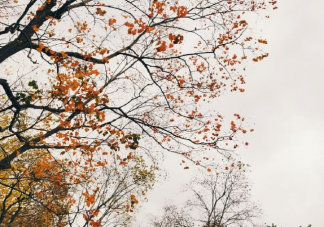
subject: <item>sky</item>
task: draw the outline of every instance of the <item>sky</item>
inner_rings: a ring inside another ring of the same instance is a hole
[[[250,138],[251,145],[247,151],[242,151],[244,159],[252,165],[251,180],[254,184],[253,191],[254,198],[260,202],[264,210],[264,219],[268,222],[275,222],[278,226],[291,227],[311,224],[315,227],[324,226],[324,164],[324,150],[323,146],[324,138],[324,91],[323,62],[324,44],[320,41],[324,39],[324,23],[322,11],[324,5],[323,1],[282,0],[278,3],[279,10],[272,14],[272,19],[264,22],[264,28],[262,32],[269,42],[268,49],[270,53],[270,58],[259,64],[253,65],[248,73],[248,85],[247,92],[243,96],[231,99],[241,111],[243,115],[247,115],[255,124],[255,134]]]
[[[252,63],[248,65],[246,92],[228,94],[219,99],[217,107],[228,114],[241,113],[256,131],[245,138],[250,142],[248,148],[243,148],[238,151],[243,161],[251,165],[251,171],[249,175],[252,185],[252,194],[253,200],[258,202],[263,210],[262,220],[268,224],[274,223],[279,227],[304,227],[311,223],[313,227],[324,227],[324,221],[324,90],[323,56],[324,52],[324,21],[323,17],[324,1],[318,0],[307,1],[301,0],[279,0],[278,5],[279,9],[270,13],[270,20],[259,20],[257,26],[261,31],[262,37],[268,39],[268,44],[264,49],[270,53],[269,57],[260,63]],[[181,192],[181,185],[190,175],[190,171],[185,173],[176,167],[170,173],[167,181],[162,180],[148,196],[149,203],[142,208],[150,212],[156,211],[161,207],[161,203],[168,201],[177,201]],[[178,166],[178,160],[171,155],[165,158],[168,166]]]

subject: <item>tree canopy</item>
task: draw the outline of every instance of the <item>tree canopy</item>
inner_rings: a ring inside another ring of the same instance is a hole
[[[0,84],[1,89],[0,112],[0,172],[1,208],[0,225],[9,226],[32,221],[39,226],[95,226],[124,225],[139,201],[152,186],[156,178],[157,165],[155,157],[160,152],[172,152],[183,156],[183,161],[203,166],[210,149],[229,157],[232,150],[240,146],[234,139],[239,132],[243,134],[254,130],[243,127],[244,118],[236,113],[228,120],[210,107],[212,100],[227,92],[244,92],[244,78],[245,62],[249,60],[257,62],[268,56],[260,47],[268,42],[249,27],[249,21],[266,9],[276,9],[276,0],[193,0],[189,1],[165,0],[122,0],[116,1],[100,0],[0,0],[0,61],[1,67]]]

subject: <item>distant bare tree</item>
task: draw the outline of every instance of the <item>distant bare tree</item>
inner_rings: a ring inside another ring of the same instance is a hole
[[[251,201],[250,190],[250,184],[245,175],[246,169],[247,166],[239,162],[235,164],[231,162],[228,166],[220,165],[215,166],[209,170],[211,174],[204,174],[193,179],[188,188],[193,194],[193,198],[188,201],[187,204],[193,211],[193,215],[196,222],[201,224],[205,227],[240,227],[257,226],[255,223],[255,219],[260,215],[261,211],[257,205]]]
[[[187,214],[182,209],[180,210],[174,205],[167,205],[163,207],[164,211],[164,214],[160,217],[154,217],[151,222],[151,226],[156,227],[193,227],[194,225],[191,217]]]
[[[241,162],[233,163],[229,162],[228,165],[218,165],[210,168],[204,169],[187,185],[185,191],[191,193],[190,198],[181,210],[173,205],[168,205],[164,207],[164,213],[161,217],[153,219],[152,223],[154,227],[189,227],[193,226],[206,227],[254,227],[259,226],[256,222],[258,217],[261,213],[260,209],[256,204],[251,201],[250,190],[250,184],[245,174],[247,166]]]

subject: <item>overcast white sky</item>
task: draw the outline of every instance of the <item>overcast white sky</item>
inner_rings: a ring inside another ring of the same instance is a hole
[[[252,172],[249,177],[253,183],[252,194],[254,199],[260,203],[264,211],[263,221],[269,223],[275,223],[279,227],[297,227],[312,224],[312,227],[324,227],[324,79],[324,0],[278,0],[279,9],[271,14],[270,20],[258,21],[258,27],[263,29],[262,34],[270,43],[265,47],[270,54],[269,58],[260,63],[252,64],[248,67],[246,92],[242,94],[229,94],[219,100],[220,107],[231,113],[239,113],[247,118],[256,131],[247,138],[250,144],[248,148],[240,150],[241,157],[247,163],[252,164]],[[157,185],[156,190],[149,195],[149,212],[159,208],[165,199],[175,199],[179,188],[175,186],[180,182],[184,173],[178,169],[173,170],[177,173],[170,173],[170,181]],[[169,165],[178,165],[178,161],[175,161]],[[186,175],[191,173],[186,171]]]
[[[263,33],[269,40],[268,50],[270,54],[270,58],[260,64],[253,65],[250,69],[248,79],[248,88],[246,94],[231,100],[236,104],[232,106],[240,105],[238,112],[248,116],[255,125],[256,133],[250,138],[251,144],[248,150],[242,151],[246,161],[252,165],[251,179],[254,183],[253,192],[254,198],[260,201],[265,213],[264,217],[267,222],[274,222],[283,227],[305,226],[311,223],[315,227],[324,227],[324,221],[324,121],[324,74],[323,70],[324,36],[324,20],[323,15],[324,1],[280,0],[279,5],[279,10],[272,14],[272,18],[264,23]]]

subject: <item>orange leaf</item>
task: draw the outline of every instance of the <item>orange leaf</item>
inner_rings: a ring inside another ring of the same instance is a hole
[[[39,30],[36,25],[33,25],[32,28],[35,32],[38,32]]]
[[[155,29],[154,27],[149,27],[146,29],[146,33],[149,33]]]
[[[167,51],[166,50],[167,46],[165,41],[163,41],[161,45],[157,48],[155,49],[159,52]]]
[[[116,19],[112,18],[108,20],[108,22],[109,26],[114,25],[112,24],[116,23]]]
[[[41,52],[44,47],[44,44],[42,43],[40,43],[38,48],[35,49],[39,52]]]
[[[179,8],[178,6],[177,12],[177,16],[180,17],[185,17],[186,16],[188,12],[186,7],[184,6],[180,6]]]

